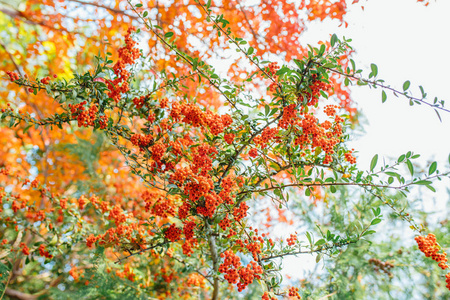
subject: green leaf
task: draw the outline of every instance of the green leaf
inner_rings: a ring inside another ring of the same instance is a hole
[[[254,51],[254,48],[252,47],[250,47],[247,52],[247,55],[251,55]]]
[[[406,91],[410,86],[410,81],[408,80],[404,82],[403,86],[403,90]]]
[[[414,182],[414,184],[421,185],[428,185],[432,184],[432,181],[426,180],[420,180],[416,182]]]
[[[375,64],[371,64],[371,71],[372,69],[371,75],[374,77],[376,77],[378,73],[378,69],[376,65]]]
[[[206,8],[208,8],[209,9],[211,5],[212,0],[208,0],[208,2],[206,4]]]
[[[437,163],[435,162],[434,162],[430,165],[428,173],[430,175],[434,173],[436,171],[437,167]]]
[[[436,192],[436,190],[433,186],[429,185],[425,185],[427,188],[434,192]]]
[[[371,225],[375,225],[380,223],[382,220],[378,218],[373,220],[372,219]]]
[[[138,4],[136,4],[135,7],[142,7],[144,5],[140,3]]]
[[[376,166],[378,159],[378,154],[376,154],[372,159],[370,165],[370,171],[372,172]]]
[[[383,89],[382,94],[382,103],[383,103],[387,100],[387,96],[385,91]]]
[[[414,174],[414,168],[410,160],[407,160],[406,163],[411,174],[412,177]]]
[[[165,33],[164,37],[167,38],[169,38],[173,36],[175,34],[172,32],[169,32]]]
[[[324,244],[327,242],[323,239],[318,240],[315,244],[315,246],[319,246]]]
[[[318,55],[321,56],[325,53],[326,48],[324,44],[322,44],[319,51]]]
[[[148,11],[145,11],[143,14],[144,19],[146,16],[147,18],[148,12]]]
[[[335,47],[334,46],[336,43],[338,39],[336,34],[333,34],[331,38],[330,45],[331,43],[331,47]]]
[[[318,253],[320,254],[317,254],[316,259],[316,263],[318,263],[320,261],[322,257],[322,253]]]
[[[361,235],[364,236],[369,235],[377,232],[374,230],[369,230],[365,232]]]

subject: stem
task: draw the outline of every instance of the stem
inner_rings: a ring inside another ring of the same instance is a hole
[[[212,300],[217,300],[219,295],[219,278],[217,277],[218,267],[218,257],[216,244],[215,237],[211,232],[208,232],[208,239],[213,266],[213,272],[214,270],[213,277],[214,281],[213,282],[213,291]],[[206,223],[205,225],[209,227]]]

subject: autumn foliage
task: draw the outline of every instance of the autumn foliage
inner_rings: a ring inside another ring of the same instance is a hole
[[[374,228],[383,220],[381,208],[409,225],[415,233],[419,249],[434,260],[443,271],[448,267],[446,255],[432,233],[424,237],[425,227],[418,223],[391,191],[399,190],[405,195],[415,186],[425,186],[433,190],[433,180],[448,177],[449,172],[439,172],[434,162],[424,174],[413,174],[411,161],[419,157],[409,151],[390,165],[385,164],[376,170],[378,155],[372,161],[370,170],[364,171],[357,166],[356,151],[348,146],[352,131],[358,124],[358,113],[349,94],[349,84],[386,88],[373,69],[369,79],[363,79],[351,58],[351,41],[334,36],[315,47],[302,45],[299,38],[310,20],[339,19],[345,27],[346,1],[262,1],[255,5],[237,1],[176,1],[172,3],[112,1],[41,1],[27,0],[17,7],[2,6],[0,17],[14,24],[16,34],[7,37],[18,45],[1,44],[4,74],[1,92],[0,201],[0,256],[3,294],[21,299],[43,297],[58,299],[81,297],[92,299],[151,299],[216,299],[235,298],[243,294],[261,299],[299,299],[321,295],[341,297],[342,287],[315,289],[311,283],[282,280],[280,258],[314,252],[318,263],[324,255],[337,256],[359,247],[375,233]],[[321,210],[334,209],[330,216],[337,219],[339,206],[350,205],[355,214],[328,222],[313,235],[312,216]],[[277,224],[292,225],[307,219],[311,226],[300,235],[294,229],[280,237],[275,228]],[[224,59],[230,50],[240,55],[224,70],[214,69],[214,59]],[[391,274],[391,264],[372,258],[363,261]],[[351,189],[359,191],[354,204],[335,196],[348,194]],[[397,169],[405,165],[411,172],[411,179],[406,179]],[[405,90],[404,97],[428,105],[425,99],[413,98]],[[433,105],[434,109],[446,111],[443,106]],[[283,64],[270,59],[274,54]],[[31,31],[26,38],[20,33]]]

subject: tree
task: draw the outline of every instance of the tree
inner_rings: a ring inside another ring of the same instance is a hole
[[[410,190],[419,185],[433,190],[433,180],[448,177],[449,172],[438,172],[436,163],[432,163],[425,174],[418,173],[412,162],[419,157],[409,151],[395,161],[377,168],[378,156],[374,156],[369,171],[356,168],[353,153],[346,145],[358,117],[348,98],[346,87],[353,83],[383,88],[382,101],[386,100],[386,90],[402,95],[415,104],[426,104],[438,111],[447,111],[441,101],[427,102],[425,91],[420,99],[409,93],[409,81],[400,92],[377,78],[378,69],[374,64],[366,80],[349,56],[352,50],[348,40],[334,36],[318,47],[300,47],[291,37],[302,30],[279,16],[275,6],[239,6],[246,23],[243,27],[236,19],[236,6],[224,1],[220,8],[211,2],[175,3],[159,14],[140,4],[113,7],[71,0],[65,7],[29,1],[25,12],[5,8],[6,14],[40,26],[63,41],[68,35],[67,18],[72,18],[76,25],[83,24],[77,14],[68,12],[82,5],[105,10],[114,16],[112,24],[129,27],[119,51],[99,51],[95,65],[88,64],[101,45],[101,39],[82,50],[79,72],[70,76],[63,70],[53,71],[53,66],[63,66],[73,50],[85,40],[92,39],[94,29],[102,30],[98,36],[113,40],[117,33],[104,25],[107,19],[94,20],[101,26],[87,29],[84,38],[76,39],[65,48],[53,45],[54,56],[49,69],[54,76],[27,76],[25,71],[34,65],[15,61],[17,55],[4,51],[16,70],[7,73],[14,88],[6,90],[27,103],[24,111],[19,100],[2,110],[1,119],[14,130],[6,130],[2,173],[5,187],[2,197],[3,250],[1,254],[4,292],[9,296],[24,299],[78,297],[95,298],[202,297],[216,299],[236,296],[236,290],[267,299],[279,295],[294,297],[306,296],[349,297],[347,286],[350,281],[361,297],[368,293],[351,279],[356,274],[369,281],[374,272],[362,272],[363,267],[371,266],[393,278],[393,263],[374,258],[367,260],[361,253],[370,249],[393,249],[389,243],[368,248],[367,242],[386,213],[394,226],[398,220],[406,221],[417,234],[418,247],[445,269],[446,259],[433,235],[423,236],[425,228],[418,223],[405,199]],[[284,287],[279,274],[279,257],[317,252],[317,263],[326,255],[338,257],[326,280],[305,282],[303,287]],[[268,226],[281,221],[288,205],[292,212],[303,216],[308,226],[314,224],[317,213],[313,205],[327,200],[326,220],[314,233],[312,228],[305,233],[305,243],[294,232],[283,243],[249,224],[264,215]],[[300,3],[300,8],[308,8],[309,19],[330,17],[343,18],[345,2]],[[227,49],[236,50],[248,62],[232,64],[234,75],[226,79],[207,62],[216,55],[222,55]],[[151,34],[148,53],[138,49],[137,41],[144,29]],[[191,30],[186,19],[170,25],[169,20],[182,18],[189,11],[198,26]],[[269,52],[280,55],[285,62],[282,66],[262,59],[263,54],[270,59]],[[192,51],[199,36],[211,51]],[[393,286],[371,281],[381,294]],[[295,14],[294,5],[281,3],[278,9]],[[10,148],[26,151],[21,162]],[[417,261],[417,252],[405,256],[409,263]],[[278,27],[264,27],[265,15]],[[119,16],[141,25],[138,31]],[[350,264],[359,272],[348,275],[345,270]],[[411,173],[410,181],[400,170],[403,165]],[[272,211],[277,212],[279,220],[269,221]],[[263,32],[278,39],[261,39]],[[52,45],[39,42],[44,48]],[[305,197],[296,195],[303,190]]]

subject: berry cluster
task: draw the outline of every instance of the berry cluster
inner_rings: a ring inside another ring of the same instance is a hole
[[[19,74],[18,74],[14,72],[8,71],[5,73],[9,76],[10,80],[11,81],[13,82],[20,79],[20,78]]]
[[[47,251],[45,251],[46,246],[43,244],[41,244],[38,249],[41,256],[51,259],[53,256]]]
[[[133,98],[132,102],[133,102],[137,109],[143,108],[141,107],[144,105],[146,97],[144,96],[140,96],[142,97],[137,97]]]
[[[125,36],[125,43],[126,45],[118,50],[119,56],[118,60],[114,66],[113,65],[113,70],[116,77],[113,81],[107,81],[107,85],[109,90],[109,97],[113,99],[116,103],[120,100],[121,94],[129,91],[129,86],[127,82],[131,74],[126,70],[126,66],[134,63],[136,59],[138,59],[140,55],[139,49],[135,48],[136,42],[131,38],[131,34],[136,30],[132,25],[128,30]]]
[[[235,138],[235,134],[231,133],[226,134],[224,135],[224,139],[228,144],[232,144]]]
[[[133,145],[141,147],[140,148],[142,152],[146,147],[147,147],[153,142],[153,138],[151,135],[147,135],[135,134],[131,136],[130,140]]]
[[[188,286],[192,286],[199,287],[203,288],[205,285],[205,278],[199,274],[197,273],[193,273],[188,276],[187,282],[186,282]]]
[[[297,236],[293,234],[291,234],[289,238],[286,239],[288,240],[286,240],[289,246],[294,246],[297,240]]]
[[[246,267],[242,267],[240,259],[232,250],[227,250],[219,256],[225,260],[219,267],[219,272],[225,274],[224,277],[230,284],[237,284],[238,290],[240,292],[245,289],[248,285],[252,283],[255,278],[260,280],[260,276],[263,272],[262,268],[255,261],[251,261]]]
[[[77,119],[79,127],[83,127],[94,126],[96,120],[98,115],[98,108],[96,104],[91,105],[87,111],[86,108],[87,100],[80,103],[73,105],[69,103],[69,107],[71,114],[72,118]],[[101,129],[105,129],[107,125],[107,116],[99,116],[98,121]]]
[[[256,148],[252,148],[251,150],[250,148],[249,155],[250,157],[255,158],[258,156],[258,152]]]
[[[443,270],[447,268],[448,268],[447,262],[448,260],[446,257],[446,252],[438,253],[440,249],[439,245],[437,244],[435,235],[431,233],[429,233],[427,237],[423,236],[419,236],[415,237],[415,239],[418,245],[420,251],[424,253],[426,257],[430,257],[434,260],[439,263],[439,268],[440,266]]]
[[[320,96],[320,91],[326,91],[330,89],[331,89],[331,84],[326,83],[322,81],[317,78],[317,74],[313,74],[312,77],[312,81],[310,85],[309,86],[309,90],[311,91],[306,92],[307,97],[309,100],[307,104],[309,106],[313,106],[317,104]]]
[[[301,297],[298,292],[299,290],[299,289],[295,287],[291,287],[288,292],[288,296],[292,297],[296,297],[297,299],[301,299]]]
[[[277,128],[272,128],[266,127],[259,136],[255,137],[254,142],[255,144],[260,146],[262,150],[263,149],[264,149],[271,140],[276,139],[279,132],[279,129]]]
[[[391,278],[393,277],[393,274],[389,271],[394,267],[393,263],[389,262],[390,261],[382,262],[381,260],[373,258],[372,258],[367,262],[374,265],[374,269],[377,273],[380,270],[386,274]]]
[[[22,253],[25,255],[29,255],[30,253],[28,246],[26,244],[22,242],[23,243],[20,243],[19,247],[22,248]]]
[[[49,84],[51,79],[48,75],[47,77],[42,78],[40,81],[42,84]]]
[[[269,292],[266,291],[262,296],[262,299],[260,300],[277,300],[277,298],[269,295]]]
[[[175,224],[171,224],[166,230],[165,233],[165,237],[172,242],[179,240],[181,235],[182,231],[179,227],[178,229]]]

